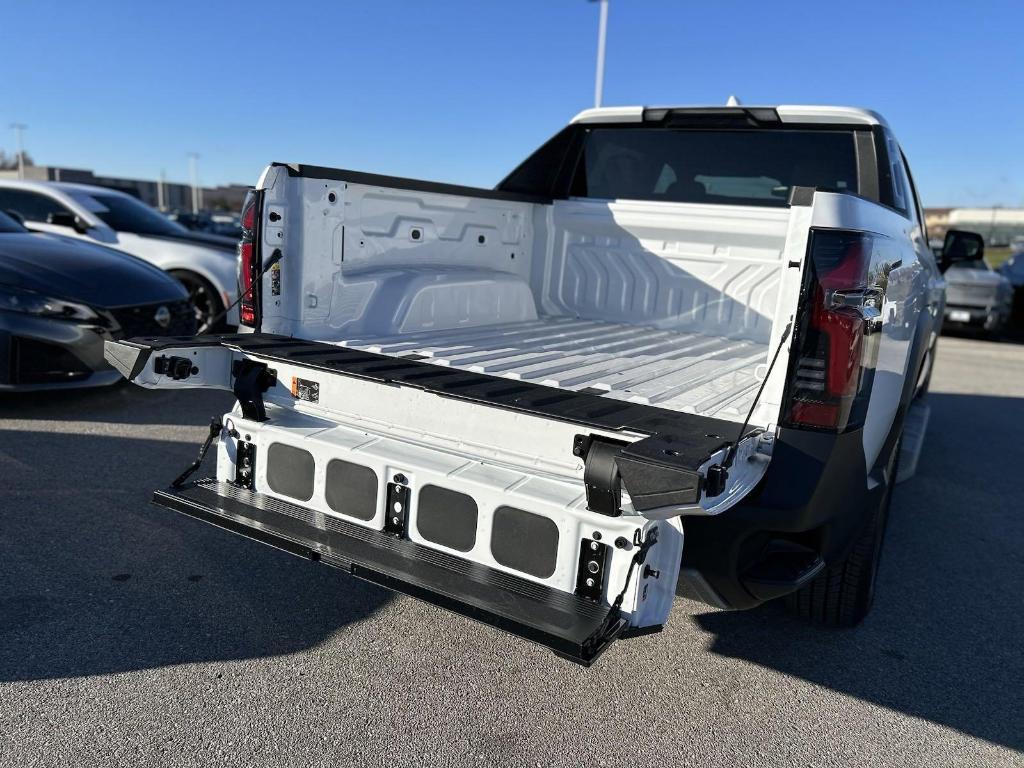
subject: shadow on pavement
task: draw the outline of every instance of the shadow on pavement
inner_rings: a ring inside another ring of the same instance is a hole
[[[343,627],[372,615],[390,599],[383,590],[148,505],[149,494],[193,459],[195,445],[149,439],[0,430],[0,682],[107,674],[177,664],[263,657],[309,649]],[[848,631],[822,630],[787,617],[773,604],[748,613],[711,612],[694,617],[700,628],[713,635],[710,652],[764,666],[863,700],[1020,750],[1024,745],[1019,715],[1024,709],[1021,600],[1024,524],[1019,498],[1023,483],[1017,431],[1024,422],[1024,399],[932,393],[932,420],[916,478],[897,488],[874,612],[860,628]],[[189,393],[167,403],[178,410],[160,415],[175,422],[201,424],[209,409]]]
[[[966,328],[944,327],[941,336],[959,338],[979,342],[1015,344],[1024,344],[1024,323],[1013,323],[1003,328],[998,334],[994,335],[981,331]]]
[[[923,718],[983,739],[1019,749],[1024,748],[1024,731],[1020,713],[1024,711],[1024,660],[1021,592],[1024,582],[1024,517],[1021,513],[1022,467],[1018,431],[1024,424],[1024,399],[931,393],[932,416],[916,477],[896,488],[873,612],[861,627],[851,630],[829,630],[805,625],[771,604],[747,613],[711,612],[694,617],[700,628],[715,635],[709,649],[715,653],[752,662],[912,716]]]
[[[390,599],[387,592],[320,565],[315,565],[148,504],[151,489],[163,485],[194,458],[196,445],[145,439],[0,430],[0,681],[44,679],[107,674],[177,664],[262,657],[309,649],[346,625],[369,616]]]
[[[147,390],[126,382],[106,387],[90,389],[0,393],[0,417],[57,422],[61,421],[114,422],[125,424],[181,424],[181,410],[202,412],[205,424],[213,416],[222,414],[230,409],[235,401],[230,392],[210,390],[176,391]]]

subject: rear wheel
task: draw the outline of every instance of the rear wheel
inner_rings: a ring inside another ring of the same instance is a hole
[[[918,390],[914,397],[920,399],[926,397],[930,387],[930,383],[935,362],[935,358],[937,347],[937,340],[932,345],[926,357],[925,364],[927,366],[924,378]]]
[[[190,301],[194,309],[197,322],[197,329],[201,328],[220,314],[223,310],[223,305],[215,288],[204,278],[192,272],[177,270],[169,273],[182,284],[188,292]],[[221,319],[216,325],[206,329],[209,333],[220,330],[224,327],[224,323]]]
[[[846,558],[830,566],[815,580],[786,598],[787,608],[792,612],[815,623],[833,627],[851,627],[857,625],[868,615],[873,601],[895,479],[897,475],[901,440],[894,447],[886,478],[886,487],[880,504],[873,512],[869,523],[860,534]]]

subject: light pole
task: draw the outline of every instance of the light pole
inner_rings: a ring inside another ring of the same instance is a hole
[[[198,182],[198,175],[197,162],[199,158],[199,154],[191,151],[188,155],[190,165],[190,169],[192,192],[192,214],[198,214],[200,207],[200,194]]]
[[[160,178],[158,184],[158,206],[162,212],[167,209],[165,195],[166,174],[164,169],[161,169],[160,174]]]
[[[988,245],[992,246],[996,229],[997,209],[1002,206],[993,204],[991,211],[991,216],[990,229],[988,241]]]
[[[27,129],[27,125],[19,123],[11,123],[10,128],[14,130],[16,134],[18,171],[18,179],[24,179],[24,159],[23,136],[23,132]]]
[[[596,0],[600,5],[599,28],[595,83],[594,107],[600,107],[602,103],[603,91],[605,56],[607,27],[608,5],[608,0]]]

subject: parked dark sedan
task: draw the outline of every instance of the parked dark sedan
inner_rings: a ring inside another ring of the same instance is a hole
[[[157,267],[127,254],[83,241],[47,234],[31,233],[11,217],[0,212],[0,391],[95,386],[117,383],[121,376],[107,365],[103,357],[104,340],[146,335],[192,335],[196,329],[196,319],[184,287]]]

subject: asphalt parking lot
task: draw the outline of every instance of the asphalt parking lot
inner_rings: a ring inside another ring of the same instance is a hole
[[[0,766],[352,765],[639,766],[700,765],[1021,765],[1024,761],[1024,672],[1022,458],[1018,432],[1024,424],[1024,346],[944,338],[931,390],[932,420],[916,478],[897,488],[874,614],[858,630],[830,631],[807,627],[771,605],[748,613],[724,613],[681,599],[662,634],[618,643],[589,671],[486,627],[148,505],[150,490],[167,484],[194,456],[211,416],[229,407],[231,399],[207,393],[152,393],[125,385],[101,392],[0,398]]]

